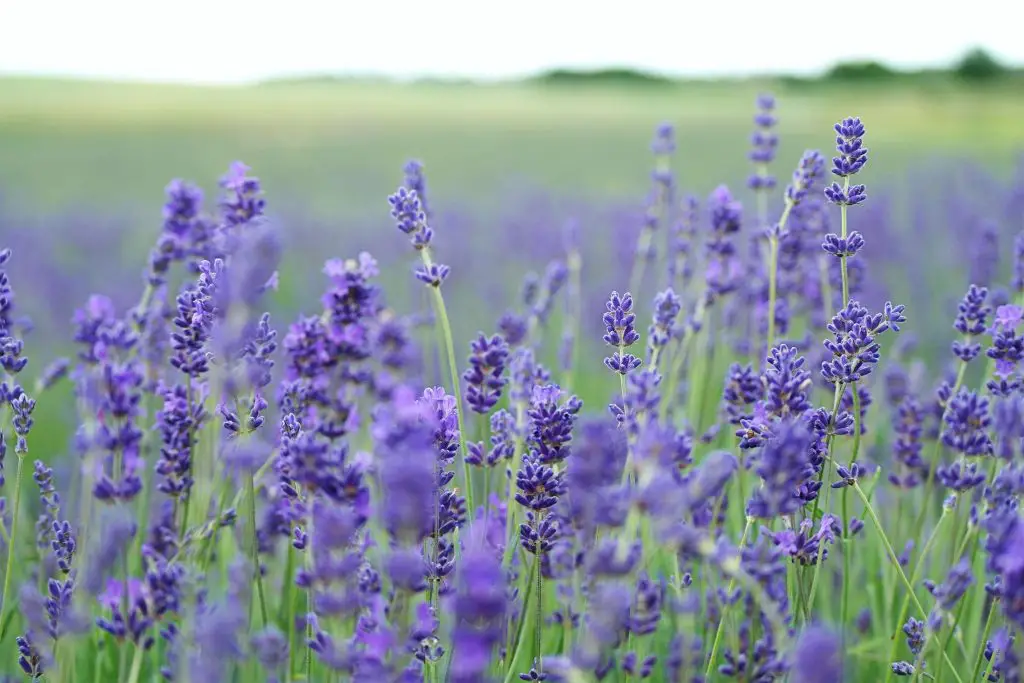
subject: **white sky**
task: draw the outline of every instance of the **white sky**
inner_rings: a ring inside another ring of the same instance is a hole
[[[670,73],[702,75],[818,71],[841,59],[876,58],[901,66],[946,64],[970,47],[981,45],[1006,61],[1024,63],[1020,18],[1006,16],[1016,0],[983,0],[945,4],[931,0],[855,0],[843,3],[803,0],[507,0],[501,3],[466,0],[197,0],[0,0],[0,73],[78,75],[94,77],[201,82],[238,82],[288,74],[335,73],[493,77],[518,76],[551,67],[637,66]],[[859,17],[858,27],[844,30],[844,15]]]

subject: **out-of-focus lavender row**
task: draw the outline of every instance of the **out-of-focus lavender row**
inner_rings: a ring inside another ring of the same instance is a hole
[[[863,260],[867,269],[850,277],[862,278],[862,298],[872,307],[892,295],[927,314],[919,342],[928,358],[945,348],[944,337],[946,315],[968,282],[986,286],[1008,278],[1015,235],[1024,229],[1024,159],[1022,155],[1012,176],[1000,178],[974,162],[957,159],[939,159],[912,169],[902,178],[890,178],[860,211],[853,227],[869,237]],[[544,279],[541,263],[556,269],[566,261],[567,240],[576,239],[582,259],[582,299],[586,310],[596,309],[632,266],[637,239],[654,198],[629,201],[583,199],[521,186],[486,213],[457,197],[434,196],[434,224],[443,228],[444,237],[433,246],[462,284],[451,291],[460,313],[453,322],[457,339],[464,341],[478,329],[492,329],[498,320],[495,312],[519,306],[522,291],[533,278]],[[22,310],[33,310],[33,344],[56,352],[67,337],[71,315],[90,292],[107,291],[122,310],[133,304],[143,276],[138,267],[161,228],[160,207],[153,207],[151,221],[140,223],[125,214],[69,209],[58,211],[22,205],[0,193],[0,235],[20,255],[10,268],[21,285]],[[322,219],[280,201],[267,211],[285,246],[283,289],[273,299],[274,312],[290,317],[316,294],[321,273],[311,266],[327,257],[371,251],[379,258],[391,305],[403,312],[423,307],[421,288],[393,266],[408,260],[408,253],[388,235],[393,228],[383,202],[379,219]],[[686,193],[685,187],[675,191],[678,203],[696,200],[697,231],[707,225],[706,197]],[[584,319],[583,337],[595,338],[599,321]],[[642,295],[653,294],[654,267],[650,267]],[[747,239],[757,238],[753,217],[746,217]],[[825,210],[814,220],[837,221]],[[739,196],[751,208],[748,194]],[[1004,295],[995,289],[996,303]]]

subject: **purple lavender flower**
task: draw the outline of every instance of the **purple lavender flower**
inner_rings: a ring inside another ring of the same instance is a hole
[[[769,532],[771,540],[779,548],[781,552],[790,557],[798,564],[802,566],[812,566],[817,564],[820,558],[823,563],[829,556],[828,546],[836,541],[837,535],[841,533],[841,525],[838,519],[830,514],[824,514],[816,531],[811,519],[804,519],[796,530],[788,529],[777,532]]]
[[[953,450],[967,456],[992,455],[993,445],[987,429],[991,424],[991,417],[989,413],[989,400],[963,387],[951,400],[945,412],[944,420],[946,427],[941,437],[944,444]]]
[[[635,328],[636,315],[632,312],[633,304],[632,296],[628,292],[621,296],[617,291],[613,291],[606,305],[607,312],[602,316],[606,331],[603,337],[605,343],[618,349],[612,356],[605,359],[605,364],[616,373],[627,374],[640,365],[639,359],[623,351],[638,341],[640,337]]]
[[[805,358],[800,355],[796,347],[783,344],[770,350],[763,378],[763,384],[765,388],[766,410],[771,416],[781,419],[804,415],[811,407],[808,396],[808,390],[811,384],[810,373],[804,368]]]
[[[841,683],[844,677],[843,668],[842,645],[838,637],[830,631],[818,626],[809,626],[798,638],[790,668],[790,680],[794,683]]]
[[[817,181],[821,179],[824,172],[824,159],[818,150],[809,150],[804,152],[798,165],[793,174],[791,183],[786,187],[786,200],[793,206],[799,205],[805,200]]]
[[[899,331],[899,325],[907,321],[903,314],[904,306],[895,306],[887,302],[883,313],[871,314],[856,301],[851,300],[846,307],[834,316],[828,327],[834,338],[824,340],[825,349],[832,353],[833,358],[822,364],[821,372],[824,379],[831,383],[852,384],[871,373],[879,359],[880,346],[875,337],[888,330]]]
[[[403,171],[405,175],[403,185],[410,190],[415,192],[418,198],[424,216],[429,220],[431,216],[431,212],[427,200],[427,192],[425,176],[423,172],[423,164],[420,160],[411,159],[404,164]]]
[[[852,117],[835,124],[837,157],[833,157],[832,174],[847,179],[860,171],[868,161],[868,150],[863,144],[865,129],[859,118]],[[848,190],[834,182],[832,185],[825,188],[825,194],[829,201],[838,205],[854,205],[862,202],[867,198],[864,185],[852,185]]]
[[[391,207],[391,215],[400,231],[410,236],[410,241],[415,249],[421,250],[429,246],[432,240],[433,232],[427,223],[427,216],[424,210],[419,196],[416,190],[401,186],[394,194],[387,198]]]
[[[500,562],[489,549],[483,539],[473,539],[463,554],[462,566],[456,577],[457,583],[452,606],[454,621],[452,640],[458,644],[453,653],[450,676],[453,683],[467,683],[487,680],[485,676],[492,662],[496,646],[501,642],[506,626],[507,599],[505,587],[505,579]]]
[[[758,455],[754,469],[762,481],[762,485],[752,496],[747,507],[747,514],[764,519],[795,513],[805,502],[797,497],[798,486],[804,481],[814,476],[815,472],[809,456],[812,443],[812,435],[801,423],[787,420],[775,428],[775,435],[766,444]]]
[[[477,339],[471,342],[470,366],[463,375],[463,379],[468,383],[466,401],[474,412],[486,414],[496,405],[508,380],[503,374],[508,359],[509,349],[503,338],[497,334],[488,338],[481,332]]]
[[[682,309],[682,304],[680,299],[670,287],[654,296],[654,313],[652,323],[648,329],[648,356],[650,360],[656,359],[662,350],[677,333],[677,319]]]
[[[778,137],[773,131],[778,119],[774,116],[775,98],[769,94],[762,94],[757,97],[756,104],[758,110],[754,118],[755,130],[751,137],[751,144],[752,148],[748,155],[749,160],[758,166],[757,171],[748,178],[748,187],[756,191],[769,191],[775,187],[775,178],[768,173],[767,166],[774,160],[778,143]]]
[[[15,336],[14,323],[12,315],[14,310],[14,296],[6,270],[2,269],[5,264],[9,262],[12,253],[10,249],[2,249],[0,253],[0,367],[6,374],[15,375],[22,371],[28,363],[28,359],[21,356],[23,348],[23,342]]]
[[[929,581],[925,581],[925,586],[935,599],[937,608],[946,612],[950,612],[964,595],[968,589],[975,581],[968,561],[965,557],[956,565],[950,569],[946,579],[943,583],[939,584]]]
[[[226,175],[221,178],[219,185],[225,191],[220,203],[223,219],[227,226],[233,227],[245,224],[263,215],[265,204],[259,179],[247,175],[250,168],[240,161],[235,161],[230,166]]]
[[[681,200],[678,219],[671,225],[667,261],[667,271],[669,285],[675,287],[678,283],[684,291],[693,276],[692,252],[694,247],[697,225],[699,221],[699,207],[697,198],[690,195]]]
[[[920,484],[927,467],[921,456],[923,444],[925,411],[918,401],[911,396],[898,404],[897,413],[893,418],[893,427],[895,434],[895,442],[893,446],[893,457],[898,469],[889,473],[888,478],[891,483],[899,488],[913,488]]]
[[[143,433],[137,422],[141,412],[142,385],[143,379],[139,365],[130,361],[125,363],[105,363],[100,368],[101,393],[96,406],[99,422],[94,442],[103,451],[102,470],[96,478],[92,493],[99,499],[105,501],[121,500],[126,501],[132,500],[142,489],[141,473],[142,469],[141,448]]]
[[[182,262],[193,255],[197,233],[204,231],[201,217],[203,198],[203,193],[201,189],[180,179],[170,181],[165,190],[167,200],[163,208],[163,229],[150,253],[147,281],[151,287],[158,288],[166,283],[169,270],[175,262]]]
[[[984,304],[989,290],[972,284],[958,306],[958,313],[953,327],[965,336],[964,340],[954,341],[952,347],[953,352],[962,362],[971,362],[980,352],[980,344],[972,343],[971,339],[982,334],[986,328],[986,320],[992,309]]]
[[[734,200],[728,188],[723,185],[715,189],[709,198],[710,221],[712,233],[706,244],[708,260],[705,276],[708,289],[707,297],[710,304],[717,298],[736,289],[741,269],[733,238],[740,231],[742,216],[742,205]]]
[[[760,379],[749,364],[744,366],[733,362],[728,371],[723,392],[723,402],[729,424],[739,425],[744,418],[750,417],[749,408],[762,398],[764,390]]]

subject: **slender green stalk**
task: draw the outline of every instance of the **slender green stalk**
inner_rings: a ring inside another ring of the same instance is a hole
[[[931,532],[922,549],[911,573],[910,584],[916,585],[924,568],[927,557],[938,536],[938,532],[943,522],[948,516],[949,510],[944,508],[943,513]],[[888,661],[895,661],[899,645],[899,633],[908,615],[910,602],[910,593],[904,599],[900,610],[895,629],[891,638],[892,643],[890,649]],[[893,673],[891,669],[887,672],[886,683],[891,680]]]
[[[535,583],[534,576],[540,572],[540,562],[539,557],[535,557],[530,572],[523,601],[523,606],[519,623],[513,635],[513,641],[508,649],[507,667],[503,681],[509,683],[516,679],[521,667],[525,666],[531,659],[526,643],[532,644],[532,639],[524,637],[527,630],[541,628],[538,624],[533,623],[537,613],[532,608],[532,603]]]
[[[542,656],[543,654],[543,635],[544,627],[543,604],[544,596],[543,571],[540,567],[541,559],[540,545],[538,542],[537,551],[536,562],[538,569],[534,572],[536,576],[536,609],[534,629],[535,640],[534,647],[534,656],[538,662],[537,666],[539,671],[543,670]],[[537,518],[537,526],[536,531],[539,531],[540,523],[543,517],[543,513],[538,511]]]
[[[842,527],[843,551],[843,582],[841,604],[841,633],[844,643],[846,636],[848,617],[850,573],[849,543],[848,486],[842,492],[842,514],[843,518]],[[856,462],[860,449],[862,420],[859,393],[857,386],[852,385],[854,422],[853,426],[854,436],[853,451],[851,457],[851,462]]]
[[[123,580],[123,584],[121,588],[121,606],[122,614],[127,618],[129,611],[129,583],[130,579],[128,551],[122,549],[121,556],[121,569]],[[122,644],[120,651],[120,656],[118,674],[118,681],[125,681],[126,674],[128,674],[127,666],[128,662],[128,648]]]
[[[821,568],[825,545],[820,543],[812,574],[812,578],[808,595],[806,619],[809,620],[814,606],[814,602],[818,585],[818,579]],[[828,453],[820,474],[820,479],[825,490],[825,507],[828,508],[832,489],[830,483],[832,466],[831,449],[833,441],[833,434],[825,438],[828,449]],[[839,408],[842,394],[846,386],[837,382],[834,393],[833,406],[830,419],[830,426],[834,421]],[[816,497],[812,511],[811,520],[817,519],[821,498],[820,494]]]
[[[848,618],[850,574],[850,549],[848,505],[847,491],[844,489],[842,497],[842,546],[843,572],[840,615],[840,630],[841,642],[846,643]]]
[[[988,613],[979,643],[972,672],[972,676],[970,680],[975,681],[979,680],[978,676],[989,636],[993,622],[993,618],[997,610],[998,602],[998,598],[995,598],[989,606]],[[993,653],[992,661],[995,659],[995,654]],[[989,680],[987,676],[981,680]]]
[[[21,497],[23,485],[24,459],[24,453],[18,453],[15,480],[15,488],[10,537],[10,541],[7,546],[7,558],[2,593],[0,593],[0,621],[4,617],[7,604],[7,598],[10,588],[14,565],[14,559],[16,552],[21,505]]]
[[[769,250],[769,279],[768,326],[766,345],[766,355],[773,348],[775,339],[775,315],[777,303],[777,293],[779,238],[784,230],[793,206],[792,202],[787,199],[784,209],[780,218],[778,233],[772,231],[768,236]]]
[[[311,494],[307,528],[306,560],[308,569],[312,572],[313,564],[314,523],[312,495]],[[312,683],[313,679],[314,658],[312,649],[307,644],[306,648],[305,667],[306,681]],[[307,613],[313,613],[314,607],[313,591],[311,586],[307,593]],[[312,631],[312,622],[307,618],[306,631],[306,636],[308,641],[312,641],[314,635]]]
[[[470,466],[466,459],[466,434],[463,416],[464,407],[451,326],[444,299],[439,286],[429,286],[437,316],[437,324],[440,329],[444,342],[453,394],[456,402],[456,414],[459,431],[459,446],[465,484],[465,492],[468,510],[475,510],[474,504]],[[424,266],[429,269],[433,264],[428,248],[423,248],[420,252]]]
[[[288,660],[285,667],[286,683],[291,683],[293,678],[293,664],[294,660],[296,635],[295,583],[294,578],[296,555],[296,549],[289,538],[284,581],[284,597],[279,609],[279,620],[284,633],[288,633]]]
[[[928,613],[918,598],[911,583],[904,572],[891,543],[869,499],[858,482],[854,481],[852,487],[854,491],[861,499],[865,506],[866,511],[879,536],[900,579],[908,591],[912,601],[922,615],[927,618]],[[941,655],[946,663],[950,668],[955,679],[959,683],[964,683],[949,659],[944,650]]]
[[[568,394],[571,394],[575,383],[575,371],[579,345],[580,326],[582,314],[581,289],[581,281],[582,261],[579,249],[574,245],[567,253],[568,285],[565,328],[571,339],[566,366],[563,371],[562,386]]]
[[[694,328],[686,331],[676,345],[678,347],[673,357],[666,381],[666,388],[663,394],[658,416],[663,422],[668,416],[668,412],[674,401],[679,378],[684,366],[690,349],[694,339],[697,335],[695,328],[702,325],[706,309],[706,296],[701,292],[694,313]]]
[[[256,517],[256,494],[253,474],[249,474],[246,479],[245,487],[249,504],[249,522],[251,537],[250,560],[253,565],[252,570],[257,592],[258,603],[263,627],[267,626],[269,621],[259,557],[258,531]],[[252,619],[252,613],[250,609],[250,626]]]
[[[131,665],[131,669],[128,680],[128,683],[138,683],[143,661],[143,656],[145,651],[143,647],[136,645]]]
[[[705,677],[710,681],[712,675],[724,629],[729,610],[730,604],[725,604],[712,642],[712,647],[709,656]],[[754,520],[753,517],[748,516],[745,527],[738,546],[739,550],[743,549]],[[725,593],[730,594],[735,589],[736,579],[732,577]]]
[[[923,498],[920,510],[912,528],[913,538],[919,538],[923,529],[923,526],[927,519],[927,514],[929,509],[928,500],[933,484],[942,447],[941,434],[934,443],[930,457],[926,460],[929,470],[922,492]],[[950,394],[951,398],[956,395],[963,383],[967,367],[967,364],[961,361],[953,387]],[[940,432],[945,418],[946,412],[951,401],[947,401],[942,407],[943,411],[939,426]]]
[[[517,474],[522,465],[525,448],[525,444],[522,436],[524,427],[526,407],[523,401],[517,401],[515,408],[516,434],[514,438],[513,462],[506,493],[505,501],[513,502]],[[519,527],[520,506],[516,504],[510,504],[506,516],[506,526],[505,533],[506,543],[503,560],[503,567],[507,569],[510,565],[516,548],[518,544],[515,540],[514,535]]]

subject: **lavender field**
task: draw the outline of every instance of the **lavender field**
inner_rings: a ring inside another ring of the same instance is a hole
[[[896,680],[1019,681],[1024,602],[1023,454],[1024,176],[1024,98],[999,90],[800,89],[777,83],[693,84],[655,91],[349,83],[207,88],[0,79],[0,572],[0,673],[11,680],[138,681],[614,681],[864,683]]]

